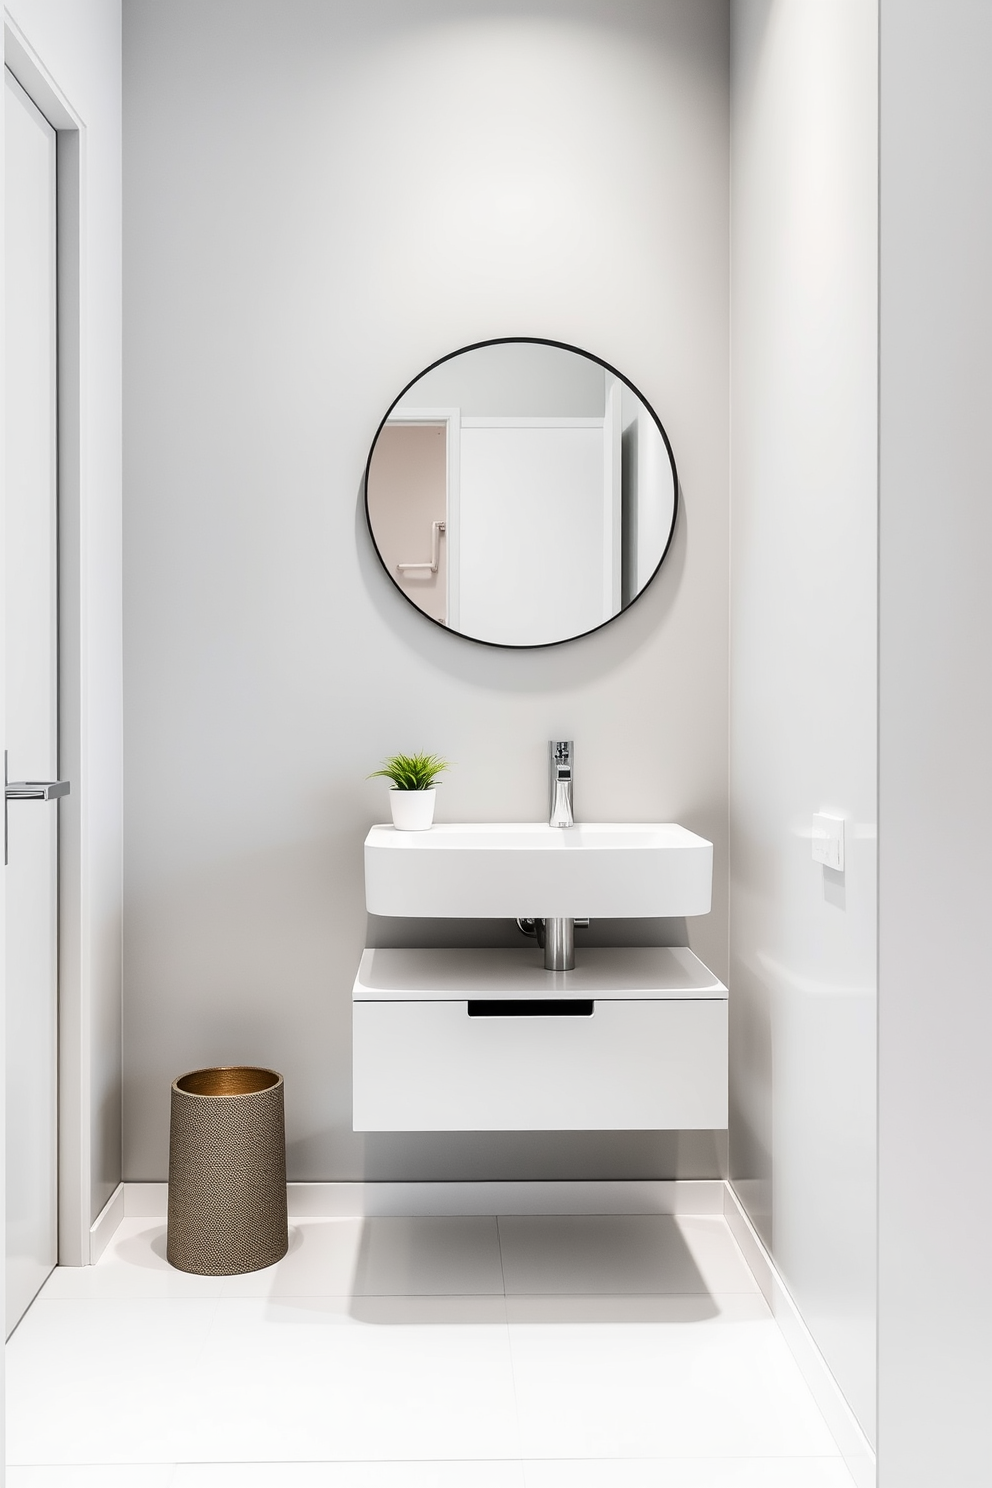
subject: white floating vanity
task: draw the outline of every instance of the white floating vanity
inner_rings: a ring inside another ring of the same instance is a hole
[[[354,986],[354,1129],[358,1131],[723,1128],[727,1123],[727,990],[686,947],[577,947],[573,971],[547,971],[534,942],[510,948],[365,950]],[[540,824],[438,825],[428,832],[410,833],[374,826],[365,843],[367,905],[377,915],[472,918],[685,916],[709,911],[713,853],[710,843],[673,824],[643,825],[584,824],[561,830]]]

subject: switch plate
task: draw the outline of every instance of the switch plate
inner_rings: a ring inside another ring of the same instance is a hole
[[[844,819],[821,814],[814,814],[812,820],[812,860],[841,873],[844,869]]]

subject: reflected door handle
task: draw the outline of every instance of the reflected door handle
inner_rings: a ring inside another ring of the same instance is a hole
[[[438,572],[440,548],[440,535],[446,532],[446,521],[433,521],[432,526],[432,552],[430,562],[397,563],[396,568],[402,572],[413,570],[428,570],[433,574]]]
[[[8,864],[7,803],[12,800],[56,800],[70,793],[70,781],[22,781],[8,782],[7,777],[7,750],[4,754],[5,789],[4,812],[4,866]]]

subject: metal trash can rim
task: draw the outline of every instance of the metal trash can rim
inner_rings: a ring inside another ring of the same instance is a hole
[[[172,1088],[185,1096],[203,1099],[220,1099],[274,1090],[283,1084],[283,1076],[276,1071],[263,1067],[237,1065],[203,1068],[187,1072],[172,1082]]]

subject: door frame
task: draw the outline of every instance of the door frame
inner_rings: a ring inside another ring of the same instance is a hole
[[[444,424],[446,431],[446,494],[445,511],[446,573],[445,622],[450,629],[458,630],[460,615],[460,591],[459,568],[460,546],[460,431],[462,422],[460,408],[453,406],[419,406],[399,404],[390,410],[386,423],[392,424]]]
[[[83,967],[84,903],[83,843],[86,824],[84,781],[81,597],[85,580],[82,538],[83,485],[82,414],[84,391],[81,291],[83,273],[81,224],[84,204],[85,126],[50,73],[8,16],[4,20],[4,64],[56,131],[57,210],[58,468],[59,693],[59,777],[71,780],[71,793],[59,805],[58,1167],[59,1263],[71,1265],[89,1264],[91,1139],[90,1118],[91,1018]]]

